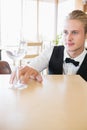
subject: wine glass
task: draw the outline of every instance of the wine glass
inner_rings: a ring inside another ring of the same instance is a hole
[[[13,47],[13,48],[9,50],[10,49],[6,49],[6,52],[9,58],[13,60],[14,64],[14,70],[16,74],[15,78],[12,85],[11,86],[11,87],[16,88],[25,88],[28,86],[26,84],[22,84],[20,79],[18,78],[19,68],[21,66],[20,62],[23,57],[25,56],[27,49],[27,45],[25,41],[21,41],[18,47]]]

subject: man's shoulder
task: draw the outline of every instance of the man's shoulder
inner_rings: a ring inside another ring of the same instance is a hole
[[[54,49],[57,50],[64,50],[65,47],[62,45],[57,45],[59,46],[54,46]]]

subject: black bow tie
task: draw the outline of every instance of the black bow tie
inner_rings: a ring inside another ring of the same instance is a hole
[[[66,58],[65,61],[67,63],[72,63],[76,66],[80,65],[79,64],[79,62],[74,60],[70,58]]]

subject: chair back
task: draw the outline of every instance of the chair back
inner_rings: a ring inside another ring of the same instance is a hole
[[[11,74],[11,69],[9,63],[6,61],[0,61],[0,74]]]
[[[33,58],[37,56],[41,53],[42,49],[42,42],[30,42],[28,43],[27,44],[27,53],[24,58]]]
[[[21,65],[23,62],[24,61],[28,63],[33,59],[31,58],[34,58],[38,56],[39,56],[39,55],[42,51],[43,42],[28,42],[27,45],[27,53],[23,59],[21,61]]]

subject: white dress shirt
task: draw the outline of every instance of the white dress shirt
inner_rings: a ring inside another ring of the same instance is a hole
[[[53,51],[54,46],[49,47],[51,48],[47,48],[47,49],[43,51],[41,55],[33,59],[29,64],[29,66],[33,67],[35,69],[40,72],[44,70],[46,67],[47,69],[51,56],[51,55]],[[76,67],[76,66],[71,63],[65,63],[65,61],[66,57],[70,58],[70,57],[67,53],[65,49],[64,48],[64,52],[63,67],[63,74],[67,74],[71,75],[72,74],[76,74],[76,73],[78,70],[83,61],[85,56],[87,52],[84,48],[84,51],[77,57],[73,59],[79,62],[79,66]]]
[[[52,47],[49,47],[42,52],[41,55],[40,55],[32,60],[29,64],[29,66],[33,67],[35,69],[40,72],[47,68],[50,60],[51,55],[53,51],[54,46],[50,46]]]

